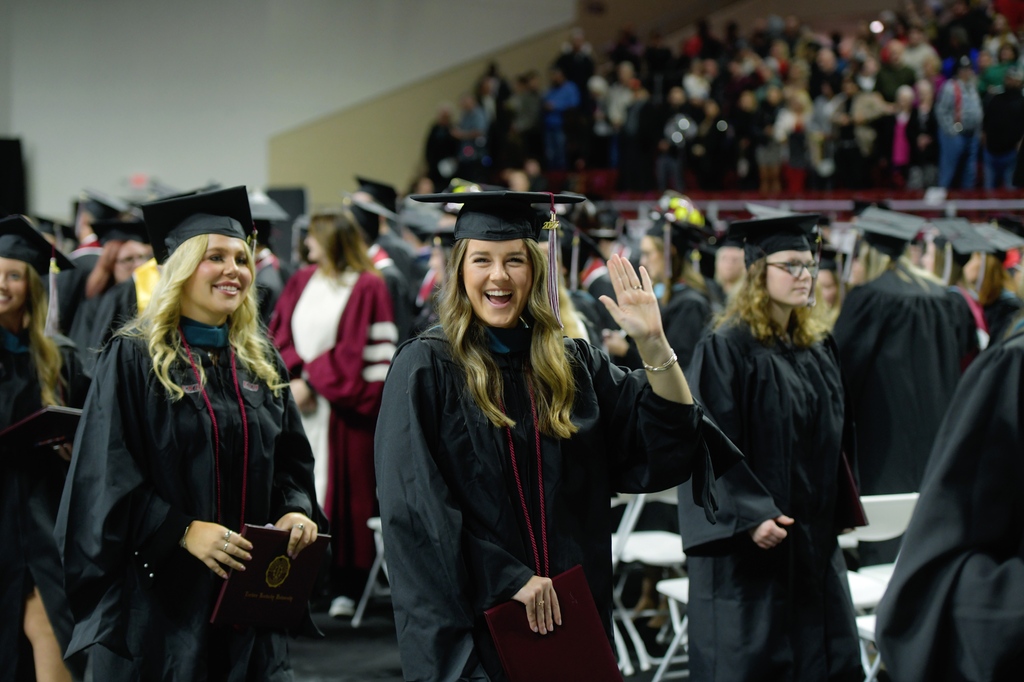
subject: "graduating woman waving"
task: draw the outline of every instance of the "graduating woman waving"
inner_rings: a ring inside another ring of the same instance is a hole
[[[626,261],[614,255],[608,262],[617,302],[602,296],[603,304],[636,342],[647,369],[629,373],[613,365],[605,354],[584,341],[564,339],[546,282],[549,267],[537,244],[540,222],[530,203],[548,203],[550,194],[484,192],[422,196],[419,200],[464,202],[455,230],[456,240],[440,305],[440,325],[406,344],[397,353],[385,386],[375,450],[384,541],[388,555],[399,641],[406,680],[505,679],[483,617],[484,610],[511,599],[522,603],[530,626],[542,635],[561,625],[559,599],[549,578],[581,563],[606,627],[610,630],[611,579],[609,499],[613,490],[639,492],[675,486],[693,473],[698,491],[706,493],[712,475],[709,451],[722,451],[721,466],[739,456],[702,417],[662,330],[659,308],[645,270],[638,275]],[[558,195],[552,201],[573,202],[578,197]]]

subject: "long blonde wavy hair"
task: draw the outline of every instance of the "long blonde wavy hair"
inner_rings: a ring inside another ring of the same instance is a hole
[[[547,267],[545,255],[535,241],[524,239],[524,244],[532,266],[533,276],[527,308],[534,319],[530,359],[527,369],[527,379],[535,389],[539,430],[544,434],[560,438],[569,438],[579,429],[570,418],[576,390],[570,356],[563,343],[563,333],[548,302],[546,283]],[[470,393],[474,401],[493,425],[502,428],[514,426],[515,422],[502,412],[494,397],[503,395],[502,376],[489,350],[484,326],[475,316],[464,286],[462,271],[469,240],[456,241],[449,261],[447,277],[439,301],[439,317],[442,328],[450,344],[453,358],[465,373]]]
[[[205,256],[209,242],[209,234],[190,238],[178,247],[166,261],[160,279],[149,304],[142,313],[118,331],[118,335],[144,340],[153,362],[153,372],[174,401],[184,397],[184,390],[172,381],[170,371],[177,361],[189,366],[189,360],[178,331],[181,317],[181,299],[185,285]],[[245,265],[253,277],[247,293],[238,309],[228,317],[229,342],[240,362],[271,388],[276,396],[285,385],[272,361],[273,350],[265,335],[260,330],[255,281],[255,265],[250,249],[246,247],[249,257]],[[203,385],[206,381],[204,369],[197,363]]]
[[[45,322],[48,304],[42,281],[38,273],[26,263],[27,294],[22,321],[23,328],[27,330],[31,358],[37,374],[42,404],[46,406],[56,406],[61,404],[60,387],[65,384],[61,374],[63,359],[57,344],[45,334]]]
[[[866,241],[862,241],[858,251],[858,259],[863,269],[864,276],[859,285],[867,284],[890,271],[894,271],[898,277],[906,282],[916,284],[925,289],[928,283],[945,285],[940,277],[925,269],[914,265],[905,255],[895,259],[879,250]]]
[[[730,298],[726,308],[715,321],[715,329],[740,322],[745,323],[750,329],[754,337],[763,344],[769,345],[788,334],[792,343],[797,347],[806,348],[823,339],[828,331],[828,325],[822,318],[820,307],[795,307],[791,313],[787,330],[782,328],[772,319],[770,312],[771,301],[767,288],[767,258],[760,258],[749,267],[741,284]]]

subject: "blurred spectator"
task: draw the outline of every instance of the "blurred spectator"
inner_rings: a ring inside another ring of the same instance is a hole
[[[550,71],[550,86],[543,99],[544,117],[544,139],[545,157],[548,170],[563,170],[567,167],[565,121],[567,113],[578,108],[581,102],[580,93],[575,84],[567,80],[560,68],[554,67]]]
[[[483,160],[487,153],[487,138],[488,124],[486,114],[475,98],[467,92],[460,96],[459,103],[461,113],[458,123],[452,130],[452,134],[460,142],[457,156],[458,166],[457,177],[475,182],[484,181]]]
[[[755,151],[755,155],[760,177],[760,193],[765,194],[776,194],[782,191],[780,176],[783,153],[783,147],[775,135],[775,125],[782,103],[782,90],[778,85],[770,84],[766,86],[764,98],[759,107],[756,119],[756,125],[758,133]]]
[[[841,101],[840,95],[841,81],[839,88],[833,89],[831,80],[822,80],[821,91],[812,104],[812,113],[808,127],[808,140],[811,165],[811,188],[816,189],[831,189],[835,168],[835,133],[833,123],[833,118]]]
[[[810,165],[810,155],[808,141],[808,128],[812,112],[812,104],[808,93],[803,90],[794,90],[788,94],[785,106],[780,109],[774,127],[775,139],[783,145],[783,170],[787,192],[794,193],[802,192],[805,188],[808,169]]]
[[[871,95],[881,101],[876,94],[863,92],[856,78],[848,77],[843,80],[843,91],[836,106],[833,121],[836,137],[836,169],[835,180],[837,188],[860,189],[864,187],[866,182],[866,163],[872,152],[874,143],[874,130],[870,125],[881,112],[877,106],[873,105]]]
[[[953,0],[950,9],[950,18],[944,25],[940,26],[938,39],[940,52],[945,56],[958,58],[963,55],[959,50],[966,46],[972,49],[980,48],[989,29],[991,22],[986,12],[986,7],[981,3],[974,7],[970,6],[968,0]],[[963,44],[955,45],[954,35],[961,36],[966,39]]]
[[[505,161],[503,157],[508,133],[511,124],[510,113],[507,103],[512,93],[507,81],[501,74],[497,63],[492,62],[485,73],[478,81],[475,94],[477,100],[487,119],[488,127],[487,132],[488,148],[495,164],[504,165]]]
[[[861,91],[865,93],[874,92],[876,88],[877,77],[879,72],[879,64],[877,59],[870,54],[863,57],[857,69],[856,79]]]
[[[810,79],[808,85],[808,94],[815,100],[822,92],[822,85],[827,82],[831,87],[831,94],[841,91],[842,75],[838,68],[835,52],[831,48],[824,47],[819,49],[811,69]]]
[[[984,107],[983,125],[984,137],[984,189],[1013,188],[1013,175],[1022,138],[1024,138],[1024,95],[1022,95],[1022,78],[1024,74],[1019,66],[1015,65],[1005,71],[1003,92],[994,95]]]
[[[739,180],[739,187],[744,190],[755,189],[759,187],[759,174],[755,151],[762,134],[761,129],[758,124],[760,118],[758,102],[753,90],[744,90],[738,98],[736,109],[732,117],[733,122],[734,140],[736,146],[737,156],[736,173]]]
[[[661,127],[656,119],[656,113],[649,99],[649,94],[642,86],[639,79],[633,79],[631,86],[634,91],[634,99],[627,111],[620,138],[621,170],[619,177],[620,188],[629,191],[648,191],[654,189],[654,163],[657,144],[662,132]]]
[[[931,85],[935,93],[939,92],[943,84],[948,80],[942,70],[942,61],[937,57],[927,57],[923,63],[923,71],[922,78],[928,81]]]
[[[452,133],[452,113],[450,104],[443,104],[438,107],[436,118],[428,133],[424,152],[428,176],[437,188],[444,188],[457,169],[455,159],[459,151],[459,142]]]
[[[790,65],[790,49],[788,45],[784,40],[779,39],[772,42],[768,57],[764,60],[767,66],[773,70],[781,80],[785,81],[788,77]]]
[[[674,58],[670,49],[665,46],[659,31],[653,29],[649,36],[648,42],[644,50],[642,66],[642,75],[650,87],[652,98],[655,102],[662,102],[666,92],[670,86],[668,82],[672,72]]]
[[[915,85],[917,105],[907,125],[907,136],[911,146],[910,166],[908,172],[907,189],[918,190],[937,185],[939,152],[938,141],[938,124],[933,108],[935,92],[930,81],[921,78]]]
[[[1018,38],[1014,33],[1006,17],[1002,14],[995,14],[992,19],[992,23],[989,31],[989,35],[985,38],[983,45],[984,49],[990,53],[993,57],[1000,61],[999,56],[1000,48],[1004,45],[1009,44],[1015,46],[1019,49],[1019,42]],[[1016,4],[1024,4],[1019,2]]]
[[[780,37],[786,42],[790,54],[797,53],[798,44],[803,36],[803,26],[799,18],[795,15],[788,15],[784,21],[782,32]]]
[[[539,161],[535,158],[529,158],[525,161],[523,169],[526,174],[529,181],[529,191],[534,192],[542,192],[548,190],[548,183],[546,178],[543,174]]]
[[[912,139],[908,133],[911,121],[915,115],[915,89],[908,85],[901,85],[896,92],[895,111],[883,117],[880,122],[879,145],[880,149],[888,152],[883,165],[888,167],[890,186],[896,189],[903,189],[907,183],[911,161]]]
[[[915,72],[912,68],[903,64],[902,59],[904,52],[904,45],[900,42],[892,39],[881,52],[883,61],[876,78],[875,91],[879,93],[886,102],[895,102],[897,90],[903,86],[912,87],[917,78]]]
[[[906,46],[901,57],[902,64],[914,70],[916,79],[920,79],[924,74],[924,60],[934,57],[937,63],[941,61],[935,48],[928,42],[923,28],[919,25],[911,25],[908,31]]]
[[[963,26],[954,26],[949,32],[946,48],[942,53],[942,74],[949,78],[953,78],[958,67],[957,65],[963,57],[968,57],[973,63],[976,59],[978,50],[972,47],[968,33]]]
[[[956,177],[961,177],[960,188],[969,189],[975,188],[977,159],[983,111],[975,82],[975,76],[970,58],[962,57],[957,70],[956,77],[946,82],[940,91],[935,109],[939,128],[939,185],[946,188],[951,187]]]
[[[667,189],[674,189],[682,193],[685,188],[684,178],[685,164],[688,143],[697,135],[697,124],[687,113],[685,92],[679,85],[669,90],[661,118],[664,122],[662,139],[658,143],[658,154],[655,170],[657,190],[663,192]]]
[[[711,85],[705,74],[705,61],[700,59],[695,59],[691,61],[690,70],[683,79],[683,87],[687,96],[690,101],[701,102],[709,98],[711,91]]]
[[[979,53],[979,92],[984,100],[1004,90],[1004,75],[1010,67],[1018,66],[1019,52],[1017,45],[1008,43],[1001,46],[997,54],[997,60],[982,69],[982,55],[987,59],[991,59],[990,52],[984,51]]]
[[[594,168],[606,168],[615,167],[617,159],[612,158],[612,149],[615,130],[610,122],[608,115],[608,95],[609,87],[607,82],[602,76],[594,75],[588,82],[590,109],[591,133],[587,157],[587,165]]]
[[[595,72],[595,67],[590,44],[586,42],[583,28],[576,27],[569,32],[569,40],[562,48],[562,52],[555,62],[555,66],[561,70],[567,80],[575,84],[585,103],[588,82]]]
[[[519,165],[527,157],[537,157],[543,154],[543,147],[541,119],[542,109],[542,98],[540,93],[539,74],[532,70],[516,78],[515,93],[510,97],[507,106],[512,117],[509,141],[509,151],[506,155],[506,162],[511,165]]]
[[[625,122],[627,112],[634,99],[634,90],[630,85],[635,79],[635,70],[631,62],[622,62],[616,69],[616,81],[609,87],[606,108],[607,119],[612,129],[610,158],[612,167],[619,167],[619,138],[621,130]]]
[[[699,48],[697,52],[691,56],[705,60],[718,60],[722,57],[724,50],[723,44],[713,34],[709,23],[705,18],[697,22],[697,37],[699,40]]]
[[[725,172],[732,166],[732,157],[730,148],[729,125],[721,115],[721,110],[715,99],[708,99],[703,104],[703,119],[698,125],[697,134],[690,144],[689,155],[690,161],[701,188],[714,191],[723,189]]]
[[[616,67],[622,63],[627,61],[631,63],[635,71],[639,69],[641,60],[640,55],[641,51],[639,41],[632,26],[626,25],[620,31],[616,41],[609,53],[609,57]]]

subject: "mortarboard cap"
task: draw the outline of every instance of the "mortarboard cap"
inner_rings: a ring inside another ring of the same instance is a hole
[[[967,257],[976,252],[992,252],[993,248],[968,220],[963,218],[944,218],[931,220],[932,225],[938,230],[940,236],[948,242],[953,251],[961,256]],[[963,263],[967,259],[960,259]]]
[[[529,239],[538,240],[544,219],[533,207],[534,204],[572,204],[584,201],[585,196],[573,194],[551,194],[536,192],[516,192],[507,190],[413,195],[414,200],[435,203],[463,203],[454,230],[454,239],[478,239],[486,241],[501,241],[519,239]]]
[[[995,225],[987,224],[978,224],[973,226],[979,235],[990,247],[987,252],[996,254],[1001,259],[1005,259],[1006,253],[1012,250],[1024,247],[1024,239],[1014,233]]]
[[[289,219],[288,213],[275,201],[264,192],[259,190],[248,192],[248,199],[252,220],[257,221],[285,221]]]
[[[136,219],[106,219],[95,221],[92,227],[102,245],[112,240],[127,241],[134,241],[149,244],[149,237],[144,221]]]
[[[22,215],[12,215],[0,220],[0,258],[17,260],[27,263],[43,277],[48,274],[51,256],[55,257],[57,265],[61,270],[71,269],[75,266],[65,255],[54,247]]]
[[[771,206],[749,202],[746,202],[746,210],[755,218],[768,218],[785,217],[797,214],[794,212]]]
[[[183,243],[193,237],[204,234],[217,234],[247,240],[255,232],[249,206],[248,193],[243,185],[232,188],[200,193],[144,204],[142,208],[157,262],[162,264]]]
[[[838,269],[838,251],[834,246],[828,245],[823,245],[821,251],[821,255],[819,263],[819,268],[822,270],[828,270],[836,273]]]
[[[86,188],[83,192],[80,201],[81,207],[88,211],[94,220],[108,219],[118,217],[122,214],[132,212],[132,207],[129,203],[111,195],[92,189]]]
[[[742,242],[744,247],[746,264],[748,268],[757,260],[777,252],[786,250],[811,251],[812,235],[820,217],[816,214],[792,214],[786,216],[738,221],[731,223],[728,230],[727,241]]]
[[[919,231],[920,227],[906,222],[902,224],[865,219],[858,219],[854,226],[864,233],[866,241],[878,251],[895,259],[901,257],[909,242],[915,238]]]
[[[73,226],[65,224],[59,221],[53,219],[40,216],[31,216],[34,222],[41,233],[51,235],[58,239],[74,239],[74,230]],[[0,207],[0,219],[6,215]]]
[[[389,217],[394,216],[397,212],[397,192],[394,186],[381,182],[357,176],[356,180],[359,186],[357,192],[364,193],[370,195],[376,203],[389,212]]]

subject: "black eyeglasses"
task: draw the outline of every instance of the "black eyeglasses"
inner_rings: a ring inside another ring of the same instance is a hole
[[[769,262],[767,265],[775,266],[785,270],[794,278],[799,278],[805,268],[813,279],[818,276],[819,269],[819,264],[813,261],[807,263],[796,261],[788,262]]]

